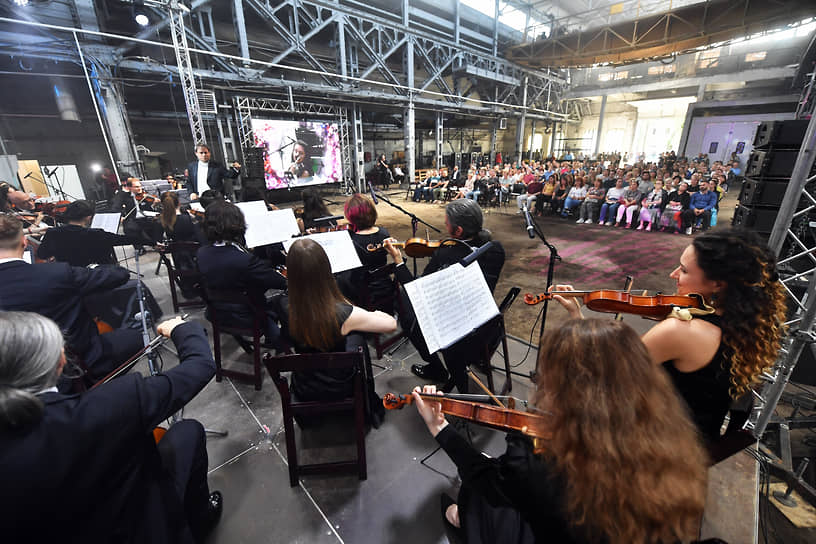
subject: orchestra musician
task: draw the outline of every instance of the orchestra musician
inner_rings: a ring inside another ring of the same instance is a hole
[[[33,211],[35,208],[35,200],[33,195],[15,188],[8,183],[4,181],[0,183],[0,212],[8,213],[14,211]]]
[[[307,188],[302,191],[303,211],[302,215],[298,220],[298,225],[302,233],[308,232],[316,227],[314,220],[319,218],[331,216],[332,215],[326,206],[318,190],[313,188]]]
[[[129,358],[143,346],[141,331],[124,328],[100,335],[96,324],[83,306],[83,298],[94,293],[104,293],[127,282],[130,274],[126,269],[114,266],[104,265],[91,269],[83,267],[74,267],[62,262],[29,264],[22,259],[26,243],[21,220],[5,214],[0,214],[0,310],[35,312],[53,319],[64,333],[67,346],[73,354],[79,357],[88,369],[90,380],[95,381]]]
[[[181,206],[178,194],[174,191],[166,191],[162,197],[162,210],[159,218],[165,238],[169,240],[176,241],[197,242],[203,245],[206,241],[199,227],[193,220],[190,214],[181,211]]]
[[[107,232],[101,229],[89,228],[96,210],[92,202],[85,200],[77,200],[68,205],[65,212],[59,216],[63,224],[48,230],[36,252],[38,258],[44,260],[54,260],[67,263],[73,266],[87,266],[91,264],[117,264],[113,250],[114,246],[128,245],[134,243],[130,237]]]
[[[694,427],[666,375],[651,364],[651,356],[633,329],[619,321],[595,319],[571,320],[543,333],[537,366],[536,391],[532,400],[535,413],[546,416],[553,437],[538,444],[544,451],[538,453],[531,439],[514,431],[507,435],[507,452],[495,460],[479,452],[447,422],[438,402],[421,398],[416,387],[413,400],[426,426],[457,467],[463,484],[455,501],[443,494],[442,507],[447,529],[469,544],[508,542],[608,543],[614,544],[692,541],[697,535],[705,502],[707,461]],[[426,385],[423,392],[435,393],[435,385]]]
[[[191,198],[195,199],[200,193],[208,188],[228,196],[232,194],[232,180],[240,176],[241,163],[233,162],[229,171],[216,161],[212,160],[210,148],[206,144],[200,143],[194,148],[197,160],[189,164],[185,171],[188,181],[188,188]]]
[[[386,228],[376,226],[377,214],[375,205],[368,196],[356,192],[344,204],[344,215],[349,224],[350,235],[356,251],[363,266],[340,274],[338,280],[341,290],[350,300],[362,304],[367,292],[369,300],[374,301],[377,309],[389,314],[393,313],[395,301],[391,295],[394,291],[394,285],[390,278],[382,276],[376,277],[369,284],[369,274],[387,265],[387,253],[383,251],[372,252],[367,249],[370,245],[378,246],[391,236]]]
[[[81,395],[61,395],[55,386],[66,362],[61,331],[52,320],[30,312],[0,312],[0,474],[4,489],[0,501],[0,529],[6,542],[164,542],[185,543],[202,542],[219,519],[223,505],[220,492],[210,493],[207,482],[207,456],[205,430],[196,420],[185,419],[173,424],[157,445],[151,433],[156,426],[191,400],[210,381],[216,369],[203,326],[176,318],[158,325],[159,333],[174,340],[180,364],[155,376],[143,377],[136,373],[126,374]]]
[[[211,289],[234,290],[246,290],[257,300],[266,300],[265,294],[269,289],[281,290],[286,289],[286,281],[271,263],[256,256],[247,249],[245,240],[246,224],[244,216],[240,208],[226,201],[217,201],[210,204],[206,209],[204,221],[204,231],[209,244],[200,248],[197,253],[198,266],[206,286]],[[278,317],[271,300],[267,300],[267,321],[265,332],[265,346],[275,346],[281,331],[277,325]],[[251,310],[238,305],[223,308],[219,315],[228,315],[236,322],[252,322]]]
[[[711,314],[698,316],[688,321],[672,318],[665,319],[650,329],[642,338],[654,363],[663,367],[688,405],[694,420],[708,445],[717,438],[732,401],[746,393],[752,384],[756,384],[762,371],[772,366],[778,355],[786,310],[784,289],[779,281],[774,256],[752,231],[733,229],[718,229],[696,237],[681,255],[679,265],[669,276],[677,282],[677,294],[699,293],[715,311]],[[574,317],[582,317],[578,300],[554,296]],[[571,285],[557,285],[554,290],[572,291]]]
[[[471,248],[477,248],[492,240],[491,233],[483,228],[483,215],[480,207],[475,201],[468,199],[459,199],[448,203],[445,209],[445,224],[448,235],[453,239],[464,242],[442,247],[434,253],[423,272],[424,276],[456,263],[472,252]],[[427,346],[419,328],[410,302],[406,300],[400,320],[403,330],[409,331],[408,336],[420,355],[427,365],[412,365],[411,372],[423,379],[444,383],[443,390],[450,391],[454,384],[461,393],[467,393],[468,381],[465,366],[468,360],[473,360],[471,349],[479,348],[471,343],[470,350],[467,342],[459,342],[447,350],[451,357],[445,357],[449,365],[447,372],[438,355],[429,353]],[[494,245],[477,260],[491,292],[495,289],[505,258],[504,249],[498,241],[493,241]],[[405,264],[401,251],[391,245],[392,239],[388,239],[383,243],[396,264],[395,277],[403,285],[412,281],[414,277]]]
[[[145,192],[139,179],[130,177],[126,180],[121,191],[117,192],[113,200],[113,210],[121,213],[123,218],[123,229],[126,235],[135,240],[134,247],[141,256],[145,252],[144,245],[154,246],[162,237],[162,225],[156,221],[155,214],[160,206],[159,198]]]
[[[357,333],[389,333],[396,330],[397,323],[394,317],[379,311],[367,311],[351,304],[340,292],[332,275],[330,262],[323,248],[311,238],[300,238],[291,245],[287,257],[288,297],[283,296],[280,300],[286,330],[298,353],[355,351],[358,346],[365,347],[365,339],[361,334],[349,335],[353,331]],[[346,369],[328,369],[317,371],[294,371],[292,377],[292,390],[299,400],[332,400],[349,396],[353,389],[353,373]]]

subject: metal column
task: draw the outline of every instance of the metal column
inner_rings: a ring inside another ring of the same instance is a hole
[[[410,35],[407,39],[403,61],[403,66],[406,77],[407,86],[409,87],[408,96],[408,105],[404,109],[404,142],[406,163],[405,178],[406,182],[410,184],[415,183],[415,171],[416,167],[415,156],[415,114],[413,97],[414,93],[413,89],[415,84],[414,55],[414,39]],[[408,26],[408,0],[404,0],[404,24]]]
[[[248,44],[243,5],[243,0],[233,0],[233,15],[235,28],[241,56],[248,59],[250,55]],[[243,64],[247,65],[247,61]]]
[[[536,132],[536,121],[534,118],[531,122],[531,132],[529,148],[528,153],[528,160],[533,161],[533,150]]]
[[[601,106],[597,128],[594,149],[594,156],[598,156],[603,126],[603,123],[607,101],[608,96],[605,93],[602,98]]]
[[[497,140],[497,134],[499,118],[494,119],[490,137],[490,143],[489,160],[491,164],[496,164]]]
[[[437,112],[436,117],[435,132],[436,154],[436,168],[440,170],[443,166],[443,160],[444,128],[443,126],[444,120],[442,112]]]
[[[342,170],[342,178],[343,192],[349,194],[353,192],[354,188],[354,165],[353,156],[356,156],[354,149],[350,144],[350,133],[353,129],[349,122],[348,113],[348,109],[341,107],[339,113],[339,129],[341,148]]]
[[[524,131],[525,133],[526,115],[527,91],[528,81],[528,77],[526,74],[523,79],[522,100],[522,112],[517,125],[516,146],[516,163],[521,165],[522,159]]]
[[[358,192],[363,192],[365,189],[365,156],[363,134],[362,113],[359,106],[356,103],[353,107],[353,136],[354,150],[355,178]]]

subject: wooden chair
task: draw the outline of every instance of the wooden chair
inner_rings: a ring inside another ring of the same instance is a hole
[[[281,399],[290,481],[292,487],[297,486],[301,475],[328,473],[337,473],[356,472],[360,480],[367,479],[367,470],[365,446],[365,391],[363,377],[364,354],[361,348],[356,352],[317,353],[274,356],[267,353],[264,357],[264,363],[279,392]],[[352,460],[307,464],[299,464],[294,431],[294,420],[296,416],[334,413],[338,412],[352,412],[354,417],[354,432],[356,443],[356,458]],[[326,369],[354,369],[352,397],[330,401],[298,401],[293,399],[287,379],[280,373],[294,371],[322,370]]]
[[[160,263],[164,263],[168,271],[169,284],[174,313],[178,313],[180,307],[203,307],[205,303],[201,295],[201,275],[197,267],[197,254],[200,244],[196,242],[169,242],[160,251]],[[185,300],[179,301],[178,291],[181,291]],[[195,296],[187,297],[193,293]]]
[[[396,266],[393,262],[375,270],[366,272],[365,279],[360,287],[361,306],[368,311],[381,310],[393,315],[393,310],[401,308],[402,301],[398,284],[392,280],[392,276]],[[398,332],[385,338],[380,334],[372,334],[371,338],[377,355],[377,359],[381,359],[386,350],[408,335],[404,330]],[[392,283],[393,289],[386,295],[377,298],[369,291],[369,286],[379,280],[387,280]]]
[[[214,355],[216,366],[216,381],[221,382],[224,376],[254,383],[255,390],[261,390],[263,377],[261,370],[261,338],[265,333],[268,316],[265,307],[245,291],[237,290],[215,290],[204,287],[204,298],[207,306],[206,315],[212,326],[213,332]],[[231,334],[237,338],[252,337],[251,353],[253,360],[253,373],[222,368],[221,339],[221,334]],[[246,308],[251,318],[247,321],[242,323],[234,319],[233,315],[227,314],[223,309],[225,304],[233,308],[240,306]]]

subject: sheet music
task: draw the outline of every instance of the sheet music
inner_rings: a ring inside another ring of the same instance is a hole
[[[245,237],[248,248],[252,248],[284,241],[300,233],[294,213],[292,209],[285,209],[269,211],[264,201],[247,202],[235,204],[243,211],[247,227]]]
[[[474,262],[465,269],[458,263],[434,273],[417,279],[405,285],[405,289],[414,309],[422,333],[430,353],[434,353],[455,343],[498,314],[498,309],[478,263]]]
[[[361,267],[362,265],[348,231],[332,231],[334,232],[319,233],[306,236],[303,238],[309,238],[320,244],[326,252],[331,264],[332,273],[336,273]],[[283,242],[284,246],[287,251],[296,240],[290,239]]]
[[[110,233],[117,234],[121,215],[118,213],[98,213],[94,215],[92,222],[91,228],[98,228]]]

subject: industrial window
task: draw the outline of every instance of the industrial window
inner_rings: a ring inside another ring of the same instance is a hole
[[[628,77],[628,71],[621,71],[619,72],[615,72],[614,77],[615,80],[627,79]]]
[[[613,78],[615,74],[612,72],[609,72],[605,73],[599,74],[598,79],[599,81],[604,82],[611,81]]]
[[[764,60],[766,58],[767,52],[765,51],[758,51],[756,52],[748,53],[745,57],[745,62],[752,62]]]
[[[718,63],[720,54],[720,48],[700,52],[698,55],[697,66],[702,69],[718,67]]]

